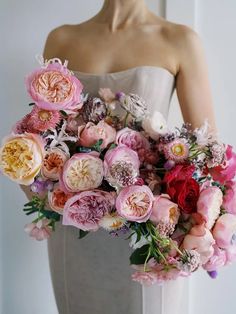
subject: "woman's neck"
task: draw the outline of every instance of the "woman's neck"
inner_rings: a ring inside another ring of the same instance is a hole
[[[123,29],[130,25],[141,24],[147,22],[147,17],[150,12],[144,0],[105,0],[103,6],[96,16],[92,19],[98,23],[108,24],[110,30],[115,31],[119,29]]]

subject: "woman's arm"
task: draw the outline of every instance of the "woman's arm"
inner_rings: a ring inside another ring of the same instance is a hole
[[[176,42],[177,48],[176,50],[178,55],[179,65],[178,73],[176,77],[176,90],[182,113],[184,121],[192,124],[192,128],[199,127],[204,123],[205,119],[208,119],[209,124],[212,131],[217,135],[217,130],[214,113],[212,96],[208,74],[208,69],[204,49],[200,37],[194,30],[187,26],[181,24],[179,34]]]

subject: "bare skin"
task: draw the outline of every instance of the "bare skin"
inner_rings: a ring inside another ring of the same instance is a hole
[[[192,29],[186,25],[173,23],[156,15],[148,9],[144,0],[105,0],[103,6],[97,15],[86,21],[75,25],[62,25],[52,30],[48,35],[44,47],[43,56],[47,59],[58,57],[63,61],[68,59],[68,68],[77,71],[96,74],[113,73],[144,65],[161,67],[166,69],[176,77],[176,90],[184,121],[191,123],[193,128],[201,126],[206,117],[213,131],[217,132],[215,121],[208,71],[204,50],[199,35]],[[24,188],[29,198],[31,193]]]

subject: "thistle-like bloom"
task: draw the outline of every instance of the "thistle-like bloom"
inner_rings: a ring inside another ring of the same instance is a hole
[[[195,250],[183,250],[183,255],[179,257],[178,268],[186,272],[192,272],[196,270],[201,264],[200,254]]]
[[[84,120],[86,123],[89,122],[97,123],[101,120],[102,120],[106,117],[107,111],[105,102],[101,99],[97,97],[93,97],[91,96],[87,98],[87,99],[84,103],[82,111],[82,115]]]
[[[131,93],[126,95],[125,93],[119,92],[116,95],[116,96],[120,103],[121,107],[127,111],[129,113],[136,119],[142,119],[146,116],[147,112],[147,105],[145,101],[139,96],[135,94]]]

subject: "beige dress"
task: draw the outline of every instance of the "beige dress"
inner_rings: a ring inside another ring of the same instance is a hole
[[[91,233],[82,239],[78,239],[79,231],[73,226],[62,226],[59,222],[55,231],[48,241],[48,248],[51,276],[58,308],[59,314],[180,314],[187,314],[186,303],[186,294],[187,284],[181,280],[161,286],[156,285],[151,287],[143,288],[139,283],[132,281],[130,276],[134,270],[129,266],[129,257],[132,251],[129,245],[129,240],[123,240],[128,236],[113,237],[101,229],[95,233]],[[136,93],[145,99],[150,113],[157,109],[167,118],[171,99],[175,86],[175,77],[167,69],[153,66],[141,66],[118,72],[99,75],[75,71],[75,75],[79,78],[84,86],[84,92],[88,92],[93,95],[97,95],[99,87],[108,87],[115,92],[120,91]]]

